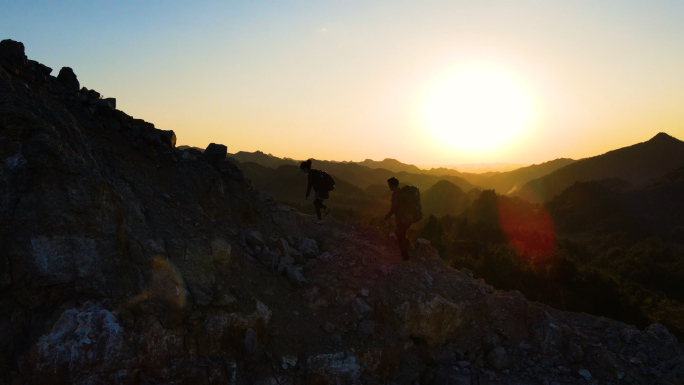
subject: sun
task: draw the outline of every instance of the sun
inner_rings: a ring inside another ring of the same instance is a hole
[[[482,66],[474,66],[460,69],[440,77],[427,91],[422,104],[422,120],[437,142],[452,149],[468,152],[479,152],[496,150],[518,139],[531,124],[533,112],[533,103],[525,85],[512,75],[498,68]]]

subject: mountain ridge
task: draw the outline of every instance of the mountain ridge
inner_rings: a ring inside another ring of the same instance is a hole
[[[619,178],[633,184],[643,184],[656,177],[676,168],[684,166],[684,142],[664,133],[659,133],[648,141],[617,149],[592,157],[579,160],[547,175],[528,182],[519,190],[512,195],[534,202],[545,202],[576,182],[612,178]]]

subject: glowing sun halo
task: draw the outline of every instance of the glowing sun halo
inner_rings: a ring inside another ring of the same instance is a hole
[[[443,77],[432,86],[424,100],[422,112],[424,123],[438,142],[451,148],[469,152],[493,150],[500,148],[511,141],[517,139],[530,124],[532,115],[532,103],[525,87],[513,77],[502,71],[495,69],[477,67],[461,70]]]

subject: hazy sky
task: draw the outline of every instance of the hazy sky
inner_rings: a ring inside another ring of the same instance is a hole
[[[351,160],[394,158],[423,166],[486,162],[538,163],[560,157],[582,158],[646,140],[662,131],[684,140],[684,1],[523,1],[300,1],[296,2],[160,1],[0,1],[0,39],[23,41],[28,57],[52,67],[55,76],[63,65],[73,68],[83,86],[117,99],[117,107],[130,115],[150,121],[159,128],[175,130],[179,144],[204,147],[211,142],[227,144],[230,152],[259,150],[282,157]],[[436,117],[426,118],[426,112],[435,110]],[[455,81],[460,76],[473,81]]]

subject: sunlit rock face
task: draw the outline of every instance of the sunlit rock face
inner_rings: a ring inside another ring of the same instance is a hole
[[[376,226],[346,224],[327,217],[322,226],[252,186],[240,168],[224,159],[226,146],[213,145],[206,151],[176,148],[176,135],[116,109],[116,102],[76,83],[78,69],[61,71],[61,80],[48,68],[25,57],[23,44],[6,40],[0,43],[0,349],[0,383],[49,384],[171,384],[337,384],[358,383],[493,384],[550,382],[649,383],[678,383],[684,381],[683,349],[665,327],[657,324],[642,332],[629,325],[585,314],[564,313],[526,300],[520,293],[498,291],[467,272],[449,268],[426,240],[416,240],[411,261],[401,262],[397,248]]]

